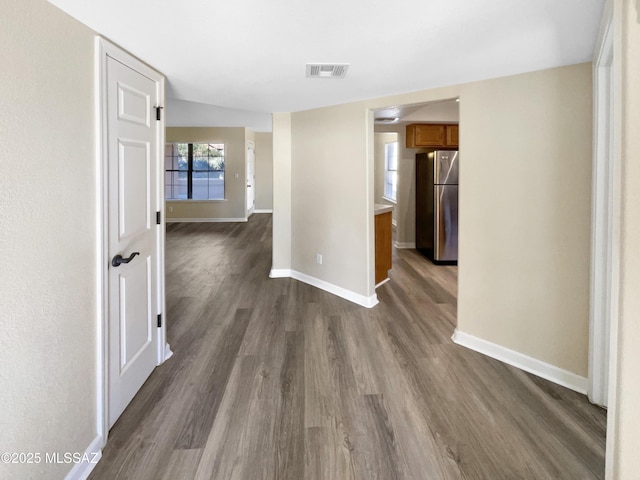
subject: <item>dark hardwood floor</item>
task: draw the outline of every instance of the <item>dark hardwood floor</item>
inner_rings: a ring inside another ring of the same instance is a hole
[[[209,479],[222,480],[285,479],[289,480],[452,479],[603,479],[606,412],[588,403],[586,397],[456,345],[451,340],[456,314],[456,267],[435,267],[413,250],[396,251],[390,282],[377,289],[380,304],[369,310],[292,279],[268,279],[271,262],[271,215],[258,214],[247,223],[170,224],[167,228],[167,300],[168,338],[175,355],[155,371],[110,432],[109,441],[91,479]]]

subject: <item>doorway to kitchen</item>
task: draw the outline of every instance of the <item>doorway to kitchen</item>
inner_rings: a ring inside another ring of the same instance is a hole
[[[440,313],[454,328],[457,324],[457,286],[458,266],[453,262],[434,262],[416,249],[416,224],[425,219],[416,218],[416,156],[441,149],[453,152],[458,149],[459,102],[457,98],[407,105],[394,105],[374,110],[374,203],[377,207],[381,204],[393,205],[393,244],[392,267],[389,273],[391,282],[401,280],[428,285],[429,295],[439,307]]]

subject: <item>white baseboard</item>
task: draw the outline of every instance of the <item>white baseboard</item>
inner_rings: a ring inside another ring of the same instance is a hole
[[[262,214],[263,213],[269,213],[269,214],[273,213],[273,209],[256,209],[255,208],[254,213],[258,214],[258,213]]]
[[[288,278],[292,276],[291,273],[291,269],[276,269],[272,268],[269,275],[270,278]]]
[[[493,358],[550,381],[580,393],[587,394],[588,379],[578,375],[524,354],[460,331],[456,329],[453,334],[452,339],[455,343]]]
[[[173,353],[170,347],[169,343],[165,343],[164,356],[164,361],[166,361],[172,357],[173,355]]]
[[[377,288],[386,283],[390,281],[390,278],[387,277],[387,278],[383,280],[377,284],[376,283],[375,288]]]
[[[394,246],[395,246],[396,249],[416,249],[415,242],[395,242]]]
[[[249,218],[175,218],[166,218],[166,223],[206,223],[243,222],[247,222]]]
[[[284,278],[289,277],[310,285],[330,293],[367,308],[371,308],[379,303],[376,294],[368,297],[356,293],[331,283],[316,278],[295,270],[287,269],[272,269],[269,275],[272,278]]]
[[[65,480],[83,480],[87,479],[102,456],[101,446],[102,444],[102,436],[97,436],[90,444],[85,451],[83,457],[83,461],[74,465],[65,477]]]

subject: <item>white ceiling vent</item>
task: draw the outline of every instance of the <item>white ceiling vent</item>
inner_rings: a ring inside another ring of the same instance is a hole
[[[308,63],[306,66],[306,76],[309,78],[344,78],[348,70],[349,64],[342,64]]]

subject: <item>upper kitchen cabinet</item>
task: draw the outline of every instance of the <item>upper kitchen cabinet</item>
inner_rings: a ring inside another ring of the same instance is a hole
[[[406,148],[426,147],[449,148],[458,148],[458,134],[459,130],[458,125],[430,124],[411,124],[406,126]]]

